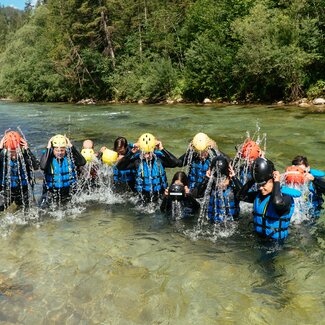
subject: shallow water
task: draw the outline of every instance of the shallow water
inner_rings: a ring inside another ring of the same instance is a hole
[[[138,208],[132,200],[116,196],[107,191],[99,195],[78,198],[78,203],[61,211],[41,212],[35,207],[26,216],[21,212],[8,211],[0,214],[0,321],[6,324],[277,324],[321,324],[325,316],[325,275],[324,258],[325,238],[324,211],[318,221],[292,226],[290,236],[283,246],[269,245],[259,242],[251,231],[249,206],[243,205],[243,220],[223,228],[211,226],[197,234],[195,221],[170,223],[155,208],[147,209]],[[220,149],[231,156],[235,154],[235,146],[244,140],[246,131],[254,132],[258,122],[262,133],[267,133],[267,155],[282,172],[296,154],[307,155],[313,168],[325,169],[324,145],[325,141],[325,114],[311,114],[300,108],[257,107],[177,106],[150,106],[128,105],[84,106],[57,104],[16,104],[2,102],[0,106],[0,132],[20,126],[35,153],[39,156],[51,136],[57,133],[65,133],[79,146],[84,138],[94,139],[97,150],[103,145],[111,147],[115,138],[122,135],[134,142],[141,133],[150,132],[159,137],[165,147],[178,156],[185,152],[188,143],[195,133],[204,131],[218,143]],[[39,174],[36,197],[40,194],[41,178]],[[168,172],[169,178],[176,170]]]

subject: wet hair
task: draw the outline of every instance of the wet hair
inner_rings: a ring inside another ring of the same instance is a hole
[[[174,184],[176,180],[177,180],[181,181],[184,186],[189,186],[189,181],[187,176],[183,171],[179,171],[175,173],[172,180],[171,184]]]
[[[128,144],[128,142],[126,138],[124,137],[118,137],[114,142],[114,151],[116,151],[120,148],[127,148]]]
[[[309,165],[308,161],[307,157],[306,157],[299,155],[295,157],[292,161],[292,165],[298,166],[302,164],[304,164],[307,168]]]

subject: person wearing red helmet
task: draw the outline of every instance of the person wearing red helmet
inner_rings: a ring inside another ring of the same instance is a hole
[[[286,185],[303,190],[304,187],[307,191],[306,195],[307,199],[303,204],[304,205],[303,210],[306,211],[309,217],[319,217],[322,207],[324,201],[323,196],[325,193],[325,180],[321,178],[325,176],[325,172],[320,170],[312,169],[310,167],[307,157],[299,155],[292,160],[292,166],[290,166],[286,169],[285,178]]]
[[[30,150],[27,142],[17,131],[10,131],[5,133],[4,137],[0,140],[0,211],[5,210],[8,206],[14,202],[18,206],[22,206],[26,209],[29,205],[29,197],[30,191],[29,184],[33,190],[34,180],[34,170],[39,169],[39,162]]]

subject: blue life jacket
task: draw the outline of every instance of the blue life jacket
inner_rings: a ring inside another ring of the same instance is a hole
[[[121,170],[114,166],[113,168],[114,176],[113,178],[115,183],[119,183],[118,182],[122,183],[126,183],[131,182],[135,180],[135,171],[131,169]],[[126,154],[130,153],[130,151],[133,147],[134,145],[131,143],[129,143],[128,146],[126,153]],[[139,154],[136,155],[139,157]],[[131,157],[135,157],[135,154],[134,156]]]
[[[231,221],[235,218],[239,216],[239,212],[240,210],[239,206],[239,202],[236,198],[232,186],[228,186],[226,190],[220,191],[217,189],[213,189],[210,195],[208,210],[208,216],[211,221],[218,222],[222,222],[226,220]]]
[[[28,184],[28,178],[22,166],[22,162],[17,160],[10,160],[10,165],[11,173],[10,171],[11,184],[11,188],[16,188],[20,186],[27,186]]]
[[[325,176],[325,172],[320,170],[313,169],[309,169],[311,170],[309,171],[312,176],[317,177],[323,177]]]
[[[151,169],[145,159],[141,161],[136,172],[136,191],[140,193],[143,192],[156,193],[162,190],[167,188],[168,184],[167,183],[167,179],[165,170],[159,158],[164,154],[160,151],[155,151],[155,156],[151,161]]]
[[[268,238],[277,239],[285,239],[288,235],[288,229],[290,222],[292,216],[294,211],[294,202],[293,197],[297,197],[300,196],[300,192],[294,189],[284,187],[281,188],[281,192],[290,196],[291,198],[291,204],[289,213],[285,215],[279,216],[275,210],[272,203],[270,202],[271,194],[267,195],[262,201],[262,196],[260,192],[254,202],[254,211],[253,209],[255,231],[260,234]]]
[[[52,189],[58,189],[70,187],[74,183],[76,182],[76,176],[75,167],[72,159],[68,159],[66,155],[60,162],[53,156],[51,164],[45,175],[45,179],[47,188]]]
[[[127,183],[133,181],[135,177],[134,176],[134,171],[130,169],[124,170],[120,170],[116,167],[114,165],[113,169],[114,175],[114,182],[116,183],[120,182],[123,183]]]
[[[189,186],[190,190],[195,188],[202,183],[208,169],[211,161],[209,157],[203,162],[200,160],[196,161],[192,161],[190,168],[189,175]]]

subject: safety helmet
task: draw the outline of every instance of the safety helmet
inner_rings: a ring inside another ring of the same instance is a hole
[[[196,151],[203,151],[207,150],[208,147],[211,140],[210,139],[207,134],[203,133],[198,133],[193,137],[192,144],[193,146]]]
[[[241,154],[242,158],[247,158],[251,160],[255,160],[256,158],[260,157],[261,153],[261,149],[257,143],[252,140],[247,140],[249,141],[245,141],[241,150]]]
[[[118,153],[114,151],[109,149],[105,149],[102,155],[102,161],[109,166],[113,166],[116,162],[118,157]]]
[[[180,201],[181,200],[185,197],[185,190],[184,186],[180,184],[175,184],[175,183],[171,185],[168,190],[168,193],[171,199],[174,200]]]
[[[273,178],[274,165],[272,161],[268,160],[269,159],[258,157],[253,163],[251,167],[251,173],[253,178],[256,183],[261,184],[265,184],[268,180]]]
[[[81,150],[81,153],[87,162],[90,162],[94,160],[95,156],[95,154],[93,149],[85,148]]]
[[[21,139],[21,135],[17,132],[15,131],[10,131],[5,134],[5,147],[6,149],[15,150],[20,147],[20,143],[22,138]]]
[[[153,152],[155,148],[156,144],[156,139],[153,135],[149,133],[146,133],[141,135],[138,141],[140,150],[147,153],[149,152]]]
[[[229,174],[229,169],[228,171],[229,165],[229,164],[226,158],[222,156],[216,156],[218,157],[214,157],[211,162],[210,169],[213,170],[214,168],[214,177],[221,176],[228,176]]]
[[[301,167],[293,165],[286,168],[285,176],[285,180],[286,184],[295,184],[300,185],[304,184],[305,180],[304,170]]]
[[[62,135],[58,134],[53,137],[52,138],[52,142],[51,140],[52,146],[52,147],[56,147],[63,148],[67,147],[67,141],[65,137]]]

